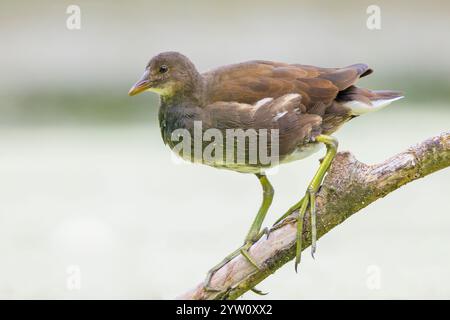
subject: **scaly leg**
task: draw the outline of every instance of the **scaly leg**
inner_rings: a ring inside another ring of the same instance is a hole
[[[337,152],[338,143],[336,139],[330,136],[324,135],[320,135],[315,138],[316,142],[324,143],[328,149],[324,158],[323,158],[318,170],[309,185],[305,195],[300,201],[293,206],[279,219],[274,223],[276,224],[297,210],[299,211],[297,219],[296,249],[295,268],[296,272],[301,259],[302,243],[302,238],[304,222],[304,217],[308,207],[310,211],[311,225],[311,253],[313,258],[316,250],[316,240],[317,236],[316,225],[316,194],[318,191],[325,175],[329,168]]]
[[[244,241],[244,245],[227,256],[218,264],[209,271],[206,278],[204,286],[206,290],[213,291],[218,291],[209,287],[210,281],[215,272],[221,268],[235,257],[241,254],[256,268],[259,269],[258,264],[253,260],[249,254],[248,249],[265,234],[269,233],[267,228],[261,231],[262,224],[272,202],[274,191],[272,186],[267,178],[264,174],[256,174],[256,175],[260,182],[263,189],[263,200],[259,210]],[[261,293],[255,289],[254,292]]]

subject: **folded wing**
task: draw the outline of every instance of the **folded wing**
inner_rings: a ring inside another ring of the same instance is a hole
[[[269,97],[260,100],[253,104],[221,101],[210,104],[205,109],[203,121],[204,125],[204,129],[211,128],[216,128],[224,132],[228,129],[238,129],[247,130],[252,129],[261,134],[261,129],[278,130],[279,140],[279,151],[280,159],[292,153],[297,147],[310,142],[313,137],[321,132],[321,126],[322,118],[314,114],[308,114],[306,107],[302,102],[302,96],[295,93],[286,94],[274,99]],[[269,144],[270,146],[270,132],[267,131]]]
[[[251,61],[227,66],[202,74],[208,79],[209,87],[208,102],[213,103],[222,101],[254,104],[258,101],[267,97],[275,99],[287,94],[294,93],[301,95],[303,104],[309,113],[323,115],[340,92],[351,86],[361,77],[369,74],[373,71],[365,64],[357,64],[343,68],[323,68],[305,65],[280,63],[267,61]]]

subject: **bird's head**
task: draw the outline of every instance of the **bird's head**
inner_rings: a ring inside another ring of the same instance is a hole
[[[196,69],[192,62],[185,56],[177,52],[165,52],[157,55],[150,60],[145,69],[144,73],[140,79],[133,85],[128,94],[131,96],[147,91],[155,92],[164,97],[169,97],[181,94],[192,93],[198,86],[201,81],[201,76]]]

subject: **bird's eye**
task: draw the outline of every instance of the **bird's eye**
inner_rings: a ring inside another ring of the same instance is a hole
[[[161,65],[159,69],[159,72],[162,73],[166,73],[168,70],[168,66],[164,65]]]

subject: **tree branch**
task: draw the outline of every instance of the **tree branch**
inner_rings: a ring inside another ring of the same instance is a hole
[[[380,164],[369,165],[359,162],[350,152],[341,152],[337,154],[317,196],[317,236],[320,237],[369,204],[410,182],[444,168],[450,166],[450,131],[422,142],[401,153],[394,156]],[[235,258],[216,272],[212,278],[211,287],[221,290],[217,292],[204,291],[203,282],[190,291],[178,297],[178,299],[236,299],[272,274],[295,256],[295,245],[296,227],[295,212],[270,230],[269,238],[263,237],[250,248],[250,253],[253,258],[260,266],[262,270],[256,270],[241,255]],[[303,250],[309,246],[311,242],[309,231],[309,218],[306,214],[305,221],[306,225],[303,234]]]

